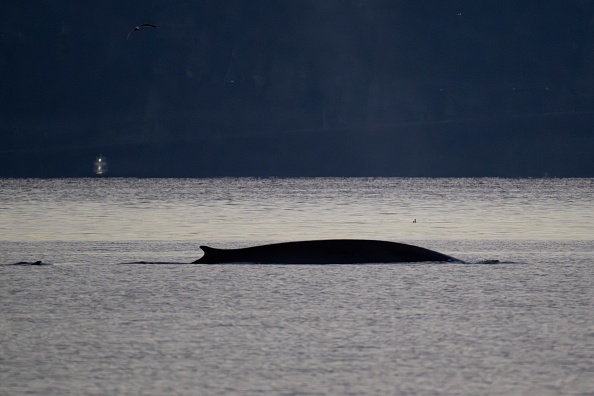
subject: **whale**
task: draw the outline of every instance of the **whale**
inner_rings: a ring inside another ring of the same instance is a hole
[[[450,256],[418,246],[395,242],[375,240],[347,239],[327,239],[323,240],[295,241],[232,249],[223,249],[206,246],[199,246],[205,254],[191,264],[215,264],[238,263],[261,264],[355,264],[378,263],[403,263],[436,262],[464,263],[462,261]]]
[[[13,264],[11,265],[18,266],[40,266],[51,265],[50,263],[46,263],[42,261],[28,262],[22,261]]]

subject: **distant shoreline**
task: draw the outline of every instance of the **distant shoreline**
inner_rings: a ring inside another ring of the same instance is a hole
[[[110,177],[137,177],[300,176],[373,176],[432,177],[594,177],[594,131],[594,111],[516,115],[455,120],[408,122],[356,127],[305,129],[235,133],[230,134],[218,133],[210,136],[192,137],[187,133],[175,134],[107,142],[70,143],[67,138],[55,143],[48,139],[43,146],[25,146],[31,142],[21,141],[4,144],[0,161],[0,177],[91,177],[93,161],[100,152],[110,160]]]

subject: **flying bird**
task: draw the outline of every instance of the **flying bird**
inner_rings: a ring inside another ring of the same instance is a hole
[[[156,25],[148,24],[144,23],[146,24],[143,24],[136,26],[129,31],[127,35],[127,39],[129,39],[130,35],[134,32],[139,30],[144,27],[156,28],[157,27]]]

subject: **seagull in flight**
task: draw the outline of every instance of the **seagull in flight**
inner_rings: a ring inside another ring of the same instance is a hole
[[[151,24],[145,24],[147,23],[136,26],[129,31],[127,35],[127,39],[129,39],[130,35],[134,32],[139,30],[144,27],[156,28],[158,26]]]

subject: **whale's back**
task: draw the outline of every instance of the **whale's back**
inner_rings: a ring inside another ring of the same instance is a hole
[[[421,262],[425,261],[446,262],[459,262],[459,260],[441,253],[417,246],[393,242],[368,240],[333,239],[335,240],[320,240],[288,242],[234,249],[220,249],[207,246],[199,246],[204,252],[204,256],[194,262],[207,264],[228,263],[288,264],[341,264],[374,263]]]

